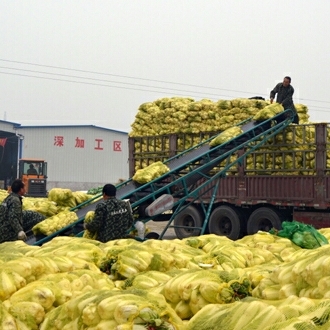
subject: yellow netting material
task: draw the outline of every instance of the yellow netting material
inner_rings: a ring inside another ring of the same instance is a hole
[[[170,170],[166,165],[159,161],[159,162],[154,163],[143,169],[138,170],[135,174],[132,179],[137,182],[143,184],[151,181],[157,178],[170,171]]]
[[[240,127],[236,126],[235,126],[225,130],[225,131],[221,133],[212,140],[211,139],[210,146],[215,146],[220,145],[226,142],[243,133],[243,132]]]

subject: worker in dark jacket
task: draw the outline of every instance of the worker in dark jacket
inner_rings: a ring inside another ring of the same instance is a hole
[[[22,198],[25,193],[25,188],[24,184],[21,180],[17,179],[12,182],[11,188],[11,192],[5,199],[2,203],[1,207],[0,218],[0,243],[8,241],[22,240],[25,241],[27,237],[23,229],[22,208]]]
[[[284,77],[284,78],[282,83],[278,83],[270,93],[270,103],[272,103],[277,93],[276,102],[281,104],[284,108],[284,110],[290,109],[294,111],[295,115],[294,118],[293,123],[299,124],[299,118],[296,111],[292,98],[294,93],[294,89],[291,85],[291,78],[288,76]],[[286,118],[282,117],[281,116],[280,120],[284,120]]]
[[[133,216],[128,204],[124,201],[116,199],[116,187],[111,184],[107,184],[102,188],[103,197],[103,201],[96,206],[94,217],[90,222],[84,224],[84,227],[92,233],[96,233],[96,239],[102,242],[106,242],[111,240],[124,238],[127,236],[127,232],[133,224]]]

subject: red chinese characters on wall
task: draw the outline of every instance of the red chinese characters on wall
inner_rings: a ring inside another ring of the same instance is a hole
[[[63,147],[64,145],[64,137],[62,136],[55,136],[54,139],[54,145],[59,147]]]
[[[94,150],[100,150],[100,151],[104,150],[103,144],[104,140],[100,138],[95,138],[94,141]],[[74,147],[84,149],[85,147],[85,139],[78,137],[76,137],[74,141]],[[59,136],[55,135],[54,138],[54,146],[59,147],[64,147],[64,136]],[[122,141],[115,140],[114,142],[113,140],[113,151],[120,152],[122,151]]]
[[[94,149],[97,150],[103,150],[103,147],[101,146],[103,141],[103,139],[95,139],[95,145]]]
[[[85,143],[84,139],[79,139],[81,138],[76,137],[75,144],[75,148],[84,148],[84,141]]]
[[[113,141],[113,151],[122,151],[121,146],[121,141]]]

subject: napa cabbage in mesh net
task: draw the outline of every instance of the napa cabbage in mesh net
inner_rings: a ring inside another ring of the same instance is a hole
[[[34,235],[42,234],[43,235],[50,235],[72,223],[79,219],[75,212],[72,212],[67,209],[63,211],[36,224],[32,229]]]
[[[270,119],[276,115],[284,111],[284,109],[282,105],[278,103],[274,103],[265,107],[261,110],[257,112],[257,113],[253,118],[254,120],[259,121]]]
[[[143,169],[137,170],[135,174],[132,179],[137,182],[143,184],[151,181],[157,178],[170,171],[170,169],[166,165],[159,161],[154,163]]]
[[[83,236],[84,238],[93,239],[97,239],[97,234],[96,232],[92,232],[86,229],[85,228]],[[95,215],[95,211],[88,211],[85,216],[85,218],[84,223],[88,223],[92,221],[93,220]]]
[[[56,188],[52,188],[49,192],[48,197],[49,200],[54,202],[59,206],[72,207],[72,208],[76,206],[76,200],[74,196],[72,191],[69,189]]]
[[[225,131],[221,133],[212,140],[211,139],[210,146],[215,146],[220,145],[226,142],[243,133],[243,132],[240,127],[236,126],[235,126],[225,130]]]

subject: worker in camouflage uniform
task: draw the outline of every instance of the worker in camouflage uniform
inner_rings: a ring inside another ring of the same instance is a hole
[[[128,204],[124,201],[116,199],[116,187],[111,184],[107,184],[102,188],[103,197],[103,201],[96,206],[94,217],[90,222],[84,224],[84,227],[92,233],[96,233],[96,239],[102,242],[105,242],[116,239],[125,238],[129,229],[133,223],[133,216]]]
[[[0,243],[8,241],[23,240],[25,241],[27,237],[23,229],[22,208],[22,198],[25,193],[25,188],[24,184],[21,180],[17,179],[12,182],[11,188],[11,192],[5,199],[2,203],[1,207],[0,216]]]

